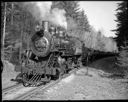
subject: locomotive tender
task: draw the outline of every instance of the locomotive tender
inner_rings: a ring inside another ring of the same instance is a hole
[[[16,78],[16,80],[22,80],[24,86],[31,86],[29,85],[37,86],[38,84],[48,82],[53,79],[57,79],[58,78],[64,74],[70,72],[68,71],[75,67],[77,67],[78,68],[81,64],[82,47],[83,43],[77,38],[67,35],[65,31],[59,29],[59,28],[51,26],[49,22],[45,21],[42,21],[42,25],[41,29],[35,32],[35,34],[32,34],[32,35],[29,40],[29,45],[30,45],[29,49],[28,49],[22,53],[21,63],[21,67],[16,69],[17,72],[21,72]]]

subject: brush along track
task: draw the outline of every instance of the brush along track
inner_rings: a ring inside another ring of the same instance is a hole
[[[70,74],[66,74],[62,76],[62,77],[55,81],[50,81],[52,82],[45,84],[47,85],[42,85],[29,91],[28,92],[17,97],[12,100],[25,100],[29,99],[29,96],[30,98],[32,94],[40,90],[44,91],[45,90],[52,86],[53,86],[58,83],[61,81],[59,80],[63,80],[62,79],[67,77],[71,75],[73,73],[77,71],[79,69],[76,69],[72,70],[68,73]]]

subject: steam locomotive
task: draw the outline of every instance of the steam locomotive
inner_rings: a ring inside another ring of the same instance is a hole
[[[70,36],[64,30],[60,29],[55,26],[51,26],[49,22],[45,21],[42,21],[41,29],[40,29],[30,36],[29,43],[29,49],[25,50],[22,54],[21,61],[21,67],[16,68],[15,70],[20,73],[16,78],[17,81],[22,80],[24,86],[37,86],[43,83],[49,82],[50,80],[54,80],[60,78],[63,74],[67,73],[73,68],[77,68],[81,66],[83,64],[81,63],[82,47],[83,43],[77,38]]]

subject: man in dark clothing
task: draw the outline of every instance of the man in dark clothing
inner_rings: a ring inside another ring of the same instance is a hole
[[[1,74],[3,71],[3,64],[2,60],[0,61],[1,67]]]

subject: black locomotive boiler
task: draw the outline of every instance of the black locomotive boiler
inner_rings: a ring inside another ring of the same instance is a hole
[[[82,45],[82,42],[77,38],[69,36],[68,35],[65,31],[62,30],[57,27],[51,26],[49,22],[45,21],[42,21],[42,25],[40,30],[37,31],[30,37],[29,42],[29,49],[25,50],[22,54],[21,61],[21,67],[19,67],[15,70],[18,72],[20,72],[20,73],[16,78],[16,80],[22,80],[24,86],[28,86],[31,85],[36,86],[41,83],[49,82],[50,80],[59,78],[60,77],[64,74],[69,72],[72,68],[76,67],[77,69],[81,64]]]

